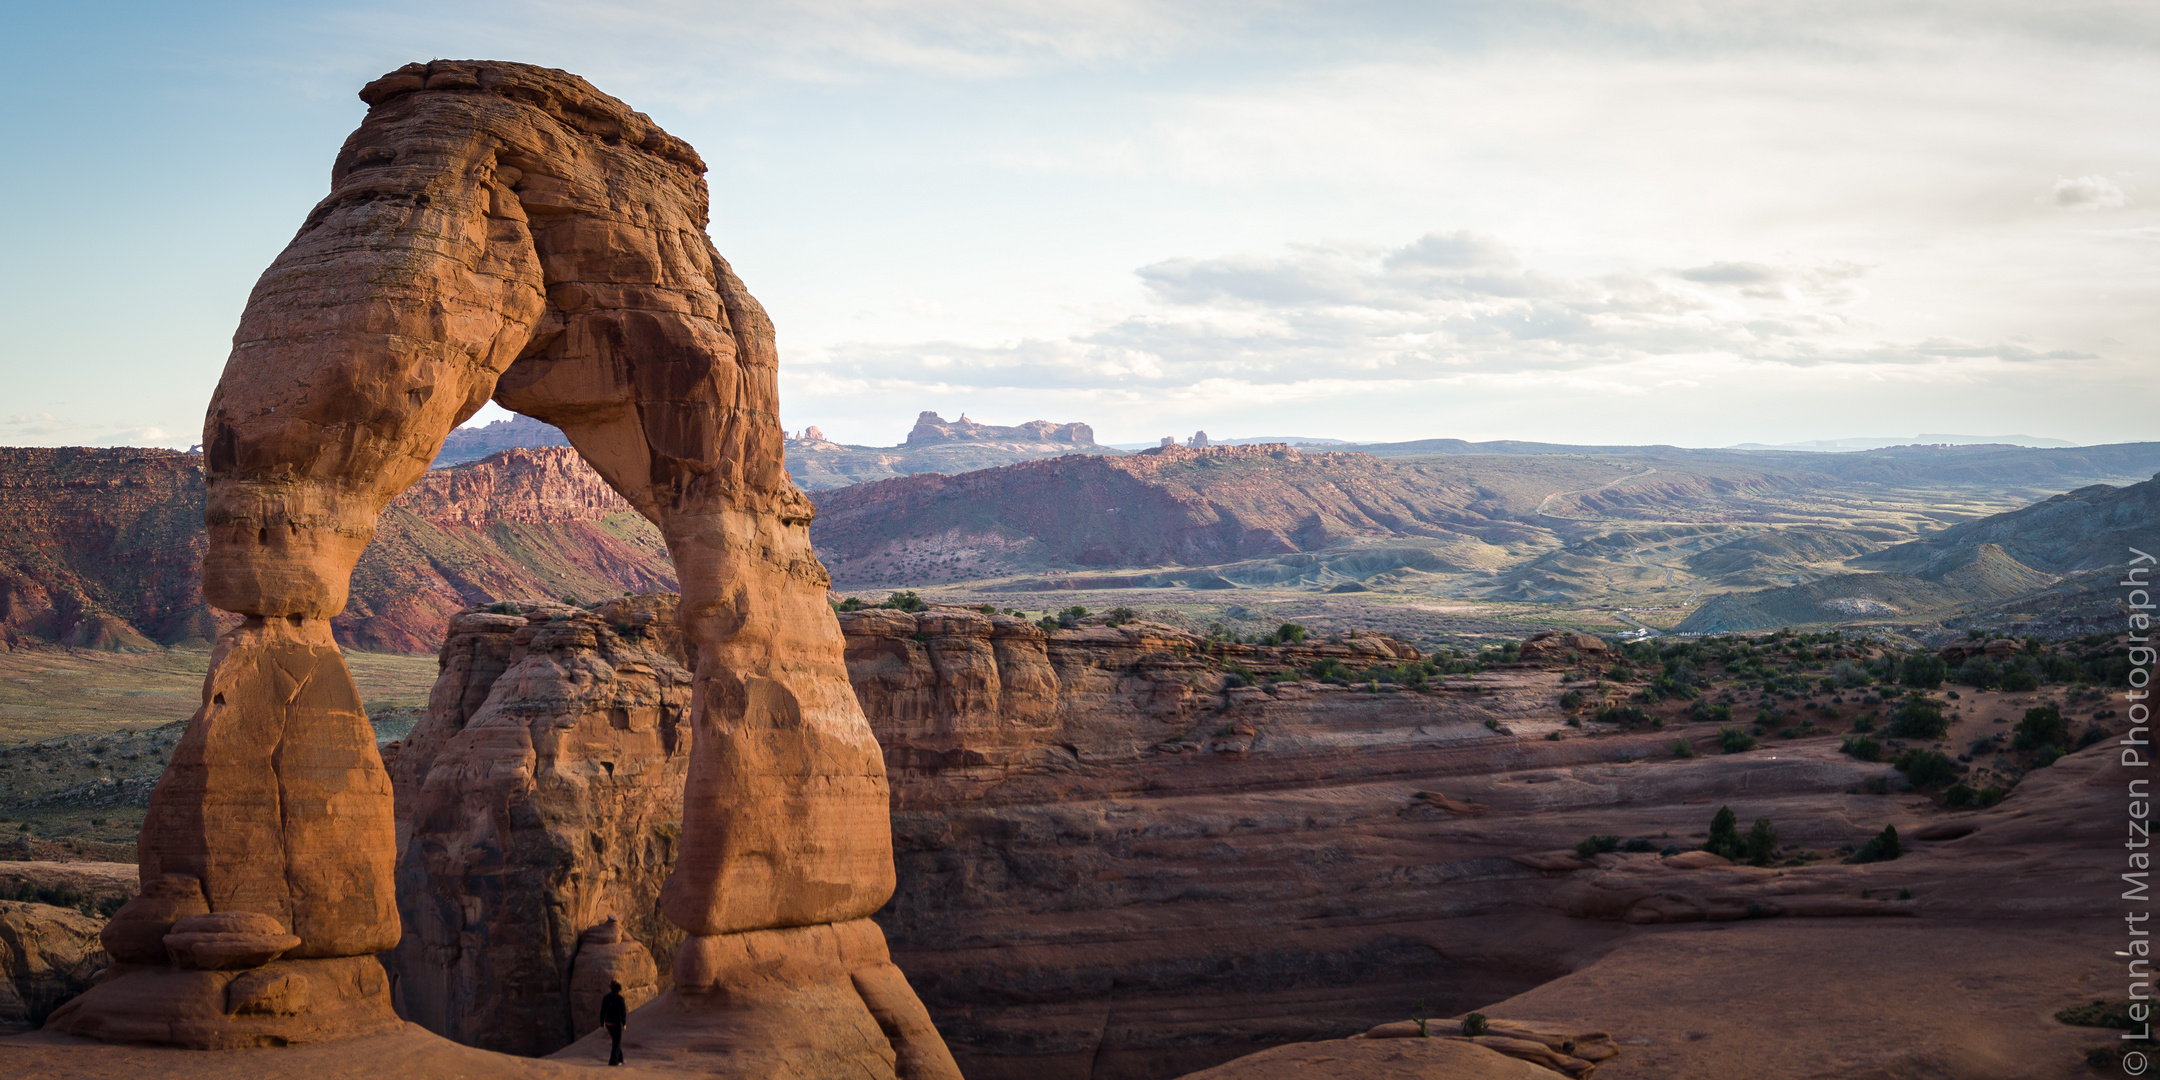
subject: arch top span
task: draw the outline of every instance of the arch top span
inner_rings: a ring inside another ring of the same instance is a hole
[[[153,796],[140,843],[144,881],[163,881],[160,906],[131,906],[114,925],[168,921],[175,904],[273,919],[310,963],[362,958],[397,944],[395,827],[388,777],[325,621],[344,608],[350,575],[385,505],[424,472],[449,432],[490,400],[560,427],[581,455],[665,536],[683,589],[678,618],[696,653],[692,743],[676,865],[660,900],[666,916],[698,940],[678,987],[727,987],[732,1001],[770,976],[773,1008],[860,1014],[829,1049],[851,1061],[917,1062],[917,1075],[947,1075],[951,1059],[907,993],[867,918],[891,895],[893,872],[883,759],[845,676],[843,643],[807,533],[812,507],[784,472],[773,324],[705,234],[710,209],[700,157],[639,113],[567,72],[485,60],[406,65],[360,91],[371,110],[338,152],[330,190],[253,289],[206,417],[206,599],[249,618],[220,642],[198,711]],[[79,1034],[136,1038],[153,1021],[195,1046],[239,1038],[233,1024],[303,1025],[300,1021],[114,1020],[141,1005],[148,983],[105,983],[54,1020]],[[365,1027],[390,1014],[364,986],[307,1023]],[[705,1012],[671,996],[664,1014],[694,1027]],[[804,952],[772,976],[772,950]],[[911,1050],[878,1033],[916,1030]]]

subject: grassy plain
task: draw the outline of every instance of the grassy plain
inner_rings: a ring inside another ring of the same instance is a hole
[[[56,646],[0,651],[0,746],[73,735],[145,730],[188,719],[199,704],[202,683],[211,655],[209,648],[176,648],[134,653],[93,651]],[[369,712],[423,707],[438,669],[435,656],[348,651],[345,659]]]

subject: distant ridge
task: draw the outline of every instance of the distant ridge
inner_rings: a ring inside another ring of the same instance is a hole
[[[560,429],[527,416],[516,415],[508,419],[495,421],[477,428],[459,428],[450,433],[430,467],[438,469],[479,460],[505,449],[570,446],[569,440]]]
[[[1779,444],[1748,443],[1734,444],[1733,449],[1844,453],[1911,445],[2005,445],[2032,448],[2068,448],[2080,445],[2069,441],[2021,435],[1978,436],[1951,434],[1925,434],[1896,438],[1857,438],[1816,440]]]

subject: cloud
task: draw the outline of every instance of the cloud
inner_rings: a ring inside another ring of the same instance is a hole
[[[2039,197],[2039,202],[2070,210],[2097,210],[2116,209],[2128,205],[2130,199],[2118,184],[2106,177],[2097,174],[2073,178],[2059,178],[2048,192]]]
[[[1136,269],[1150,304],[1062,338],[1033,337],[1004,342],[851,343],[801,359],[797,387],[877,393],[1030,390],[1069,394],[1186,394],[1203,385],[1279,394],[1320,381],[1380,386],[1545,373],[1628,380],[1616,373],[1651,362],[1680,365],[1661,378],[1712,379],[1767,365],[1787,369],[2052,363],[2095,359],[2090,352],[1943,338],[1905,342],[1874,340],[1863,329],[1866,266],[1840,261],[1806,264],[1733,259],[1668,271],[1569,276],[1524,265],[1510,246],[1493,237],[1453,231],[1427,234],[1402,245],[1296,244],[1274,251],[1169,259]]]
[[[1391,253],[1382,262],[1389,270],[1434,269],[1510,268],[1519,263],[1514,252],[1498,239],[1464,230],[1448,233],[1430,233]]]
[[[1676,276],[1689,281],[1707,284],[1742,285],[1760,285],[1782,282],[1788,277],[1784,271],[1757,263],[1743,262],[1721,262],[1704,266],[1675,271]]]

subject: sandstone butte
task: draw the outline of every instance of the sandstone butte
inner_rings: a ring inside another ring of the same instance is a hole
[[[252,292],[205,422],[205,601],[244,620],[219,638],[198,711],[152,796],[139,841],[143,890],[104,929],[110,974],[48,1018],[46,1031],[109,1041],[215,1049],[367,1037],[400,1029],[379,953],[400,947],[394,790],[330,630],[379,514],[424,474],[448,433],[489,399],[560,428],[603,479],[664,535],[683,588],[676,616],[689,680],[680,836],[657,908],[676,930],[670,988],[639,1010],[647,1058],[775,1076],[957,1076],[952,1061],[869,919],[893,890],[887,783],[879,750],[847,681],[842,640],[807,533],[812,508],[783,471],[773,324],[709,242],[704,164],[690,147],[574,75],[515,63],[441,61],[405,66],[360,91],[370,111],[337,155],[330,189]],[[637,964],[596,909],[572,931],[631,970]]]

